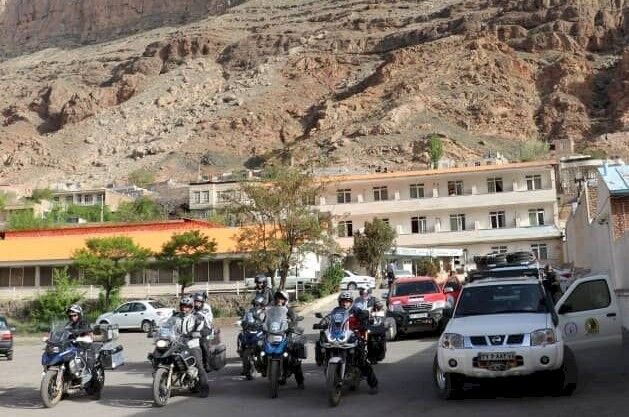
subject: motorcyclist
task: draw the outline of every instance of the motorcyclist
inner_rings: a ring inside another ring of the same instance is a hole
[[[290,346],[294,342],[303,343],[299,341],[296,341],[294,337],[297,329],[297,316],[293,310],[293,309],[288,306],[289,297],[287,291],[279,290],[274,294],[273,301],[274,306],[284,306],[287,310],[287,316],[290,332],[289,336],[291,340]],[[304,389],[304,377],[300,359],[293,355],[293,360],[291,364],[293,373],[294,375],[299,389]],[[280,382],[283,385],[286,381],[286,376],[282,375]]]
[[[249,311],[244,311],[243,315],[241,319],[241,325],[244,331],[244,324],[247,318],[247,314],[252,314],[254,319],[258,323],[263,322],[265,317],[264,315],[263,296],[255,297],[251,302],[251,307]],[[241,330],[237,337],[237,351],[238,355],[242,358],[243,333]],[[244,361],[243,363],[243,368],[241,374],[244,375],[246,374]]]
[[[361,287],[359,290],[359,296],[354,301],[354,306],[361,308],[364,310],[373,309],[374,305],[375,305],[376,299],[372,294],[371,289],[366,289]]]
[[[203,293],[196,293],[193,298],[195,313],[203,317],[204,321],[204,326],[201,331],[200,346],[202,352],[204,369],[208,372],[211,372],[210,361],[211,354],[210,349],[210,339],[213,333],[213,316],[211,306],[206,302],[206,298]]]
[[[366,333],[369,323],[369,315],[367,311],[354,305],[353,304],[353,299],[351,293],[347,291],[344,291],[339,294],[338,301],[339,306],[345,309],[357,319],[358,323],[358,328],[352,330],[357,330],[362,334]],[[367,382],[373,393],[377,392],[378,381],[371,365],[364,354],[360,359],[360,366],[363,376],[366,378]],[[361,351],[366,354],[366,348]]]
[[[73,304],[66,309],[66,314],[68,318],[68,322],[66,323],[65,328],[70,331],[72,340],[78,337],[92,336],[92,330],[89,324],[83,318],[83,310],[81,306],[77,304]],[[85,355],[86,363],[91,373],[94,369],[96,358],[95,352],[92,345],[87,346],[83,344],[79,344],[79,347]]]
[[[256,289],[254,299],[261,297],[261,302],[263,306],[267,306],[272,304],[274,296],[271,288],[269,288],[267,282],[268,282],[267,278],[265,274],[257,274],[255,277],[255,285]]]
[[[194,311],[194,302],[192,297],[185,296],[180,299],[179,307],[180,311],[177,315],[181,318],[179,331],[183,337],[189,341],[195,339],[200,340],[202,331],[205,326],[205,318]],[[200,396],[205,399],[209,394],[209,385],[206,371],[201,367],[199,367],[199,373]],[[195,361],[199,364],[203,363],[203,357],[200,347],[190,347],[189,350],[195,358]]]

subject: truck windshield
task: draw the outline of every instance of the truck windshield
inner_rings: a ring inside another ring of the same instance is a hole
[[[437,285],[432,281],[418,281],[414,282],[409,282],[395,283],[391,295],[394,296],[403,296],[415,294],[427,294],[438,293],[439,289]]]
[[[548,309],[541,286],[537,284],[515,284],[511,285],[495,285],[463,288],[454,316],[457,317],[463,317],[476,315],[497,314],[520,313],[547,313]]]

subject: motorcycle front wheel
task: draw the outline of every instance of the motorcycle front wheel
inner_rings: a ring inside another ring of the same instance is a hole
[[[253,355],[252,350],[248,348],[243,350],[242,358],[243,364],[243,373],[247,380],[253,379],[254,366],[253,361]]]
[[[164,368],[158,368],[154,375],[153,386],[153,390],[154,404],[158,407],[162,407],[166,405],[170,397],[171,392],[171,388],[169,382],[169,370]]]
[[[271,398],[276,398],[278,397],[280,377],[280,360],[271,360],[270,365],[269,373],[270,389],[270,394]]]
[[[328,397],[328,401],[329,405],[333,407],[337,406],[340,402],[341,396],[341,383],[340,368],[340,364],[336,363],[330,363],[327,365],[326,376],[326,386]]]
[[[105,374],[103,368],[99,366],[95,369],[95,373],[92,379],[86,388],[86,393],[92,397],[93,399],[98,400],[101,398],[102,391],[104,387],[105,379]]]
[[[43,377],[41,382],[40,391],[41,398],[43,403],[46,408],[51,408],[57,405],[62,398],[63,390],[63,380],[61,383],[61,389],[58,389],[57,384],[57,370],[48,370]]]

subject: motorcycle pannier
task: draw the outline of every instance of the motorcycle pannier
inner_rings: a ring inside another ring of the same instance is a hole
[[[223,344],[217,344],[219,345],[214,345],[210,347],[210,367],[216,371],[221,369],[225,366],[226,362],[226,346]]]
[[[123,347],[120,345],[116,346],[103,347],[101,354],[101,359],[103,366],[106,370],[113,370],[123,365],[124,364]]]
[[[93,338],[95,342],[99,342],[106,343],[116,339],[119,337],[119,330],[118,325],[104,324],[97,324],[93,326]]]

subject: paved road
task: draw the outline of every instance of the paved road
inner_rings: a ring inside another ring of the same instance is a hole
[[[127,364],[118,370],[107,374],[106,386],[101,400],[96,402],[84,397],[74,397],[60,403],[54,410],[43,409],[39,397],[39,386],[41,345],[18,345],[13,363],[0,359],[0,416],[51,416],[63,413],[64,417],[106,416],[111,417],[132,416],[136,417],[210,414],[237,417],[279,414],[283,417],[294,416],[424,416],[523,416],[627,416],[627,399],[629,395],[629,377],[617,356],[599,355],[583,366],[580,385],[576,393],[570,398],[555,398],[542,396],[527,387],[521,387],[524,391],[494,388],[472,389],[465,400],[446,402],[437,399],[433,391],[431,371],[436,341],[434,336],[412,338],[390,343],[386,360],[375,367],[380,383],[380,393],[371,396],[364,383],[357,392],[344,396],[339,407],[332,409],[327,406],[322,370],[313,363],[313,346],[309,345],[309,360],[305,362],[306,391],[299,391],[292,380],[281,390],[279,399],[269,400],[267,380],[260,378],[250,382],[242,379],[234,348],[236,327],[223,327],[224,340],[229,343],[227,367],[219,372],[210,374],[211,394],[207,400],[186,395],[176,397],[163,409],[152,408],[151,369],[145,357],[151,348],[150,341],[140,333],[123,333],[119,341],[124,344]],[[311,329],[314,318],[308,318],[304,323],[304,328]],[[604,368],[594,374],[593,368]]]

